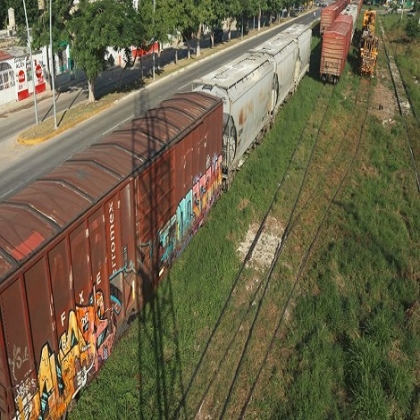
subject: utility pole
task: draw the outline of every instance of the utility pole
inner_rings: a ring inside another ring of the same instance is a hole
[[[52,35],[52,0],[50,0],[49,16],[50,32],[50,42],[51,58],[51,62],[50,71],[52,83],[53,100],[54,122],[54,129],[57,129],[57,123],[56,106],[55,85],[55,80],[54,61],[55,63],[53,50]]]
[[[35,75],[34,66],[31,47],[30,34],[28,21],[26,5],[25,0],[23,0],[24,11],[25,15],[27,34],[27,39],[30,56],[31,68],[32,74],[33,96],[34,100],[35,120],[37,126],[38,124],[38,113],[36,96],[35,81]]]

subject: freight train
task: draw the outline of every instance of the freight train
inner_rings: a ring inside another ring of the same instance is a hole
[[[337,18],[341,12],[345,9],[349,2],[348,0],[338,0],[333,3],[322,9],[321,13],[320,26],[320,34],[323,35],[324,33],[331,25]]]
[[[63,419],[70,405],[106,361],[119,337],[165,276],[170,265],[185,247],[223,191],[223,184],[240,165],[246,152],[269,125],[280,105],[296,87],[309,65],[311,30],[309,26],[295,25],[284,34],[276,35],[272,40],[219,70],[196,81],[192,91],[177,94],[72,157],[59,166],[0,203],[0,419]]]
[[[333,22],[324,30],[322,38],[320,66],[320,77],[322,81],[329,82],[334,84],[338,82],[344,69],[355,31],[357,18],[361,10],[362,0],[350,3],[344,8]]]
[[[222,166],[224,185],[228,188],[232,181],[235,172],[243,162],[245,153],[271,123],[273,116],[289,94],[293,93],[303,76],[309,69],[312,31],[305,25],[294,24],[263,44],[248,53],[193,82],[193,90],[207,92],[222,98],[224,106],[224,118],[223,145],[224,149]]]

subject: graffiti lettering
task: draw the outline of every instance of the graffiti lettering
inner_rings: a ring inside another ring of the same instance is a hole
[[[80,305],[82,305],[84,301],[83,294],[83,289],[79,294],[79,301]]]
[[[15,401],[17,404],[22,400],[32,399],[32,394],[36,390],[37,384],[35,379],[31,378],[27,378],[26,380],[19,384],[16,388],[16,394]]]
[[[22,412],[16,411],[16,416],[15,414],[14,420],[29,420],[33,409],[32,396],[29,395],[16,401],[17,405],[21,404],[23,406],[23,410]]]
[[[86,330],[86,325],[88,325],[89,321],[89,314],[87,313],[82,317],[81,318],[81,328],[82,326],[81,330],[84,331]]]
[[[101,272],[98,272],[96,276],[96,285],[99,285],[101,282]]]
[[[17,380],[16,374],[16,370],[19,370],[25,362],[29,360],[28,349],[29,348],[25,347],[24,351],[19,347],[14,346],[13,349],[13,357],[8,359],[9,364],[11,368],[12,375],[15,381]]]
[[[64,325],[64,321],[65,323],[66,315],[64,311],[61,315],[61,323],[63,327]]]
[[[111,266],[112,272],[113,274],[116,270],[117,263],[116,262],[116,252],[115,231],[114,219],[115,221],[114,203],[110,201],[108,210],[109,216],[109,221],[110,225],[109,230],[110,240],[111,262]]]

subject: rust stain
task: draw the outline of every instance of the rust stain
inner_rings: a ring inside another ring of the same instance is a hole
[[[243,126],[246,119],[246,117],[244,109],[242,108],[239,115],[239,125],[242,126]]]

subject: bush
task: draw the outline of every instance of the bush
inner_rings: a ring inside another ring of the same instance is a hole
[[[407,22],[405,29],[407,36],[412,39],[420,39],[420,27],[419,22],[415,19],[409,19]]]

